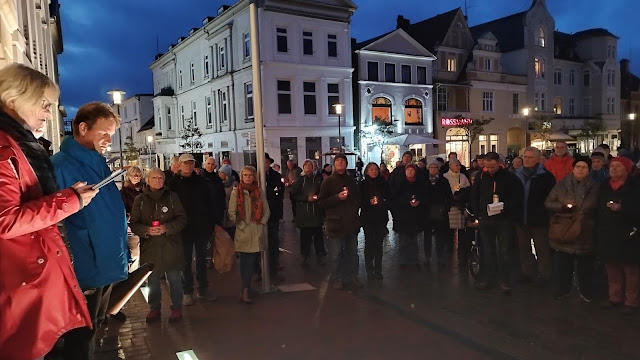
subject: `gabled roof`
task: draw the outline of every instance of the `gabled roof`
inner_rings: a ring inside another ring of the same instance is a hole
[[[498,46],[501,52],[508,52],[520,49],[524,47],[524,34],[525,18],[528,11],[524,11],[485,23],[470,27],[470,30],[475,41],[489,31],[498,39],[497,47]]]
[[[425,48],[432,53],[436,54],[435,47],[442,43],[448,32],[455,17],[461,9],[459,7],[450,11],[440,14],[428,19],[410,25],[406,32]]]
[[[358,48],[360,50],[364,50],[416,56],[423,56],[435,59],[435,56],[402,29],[397,29],[379,38],[372,42],[369,42],[366,46]]]
[[[153,116],[147,121],[146,121],[138,131],[138,133],[148,130],[153,129],[155,125],[154,116]]]

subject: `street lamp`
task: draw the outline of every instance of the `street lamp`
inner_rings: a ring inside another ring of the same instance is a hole
[[[115,89],[107,92],[112,98],[113,104],[116,105],[117,113],[120,117],[120,113],[119,109],[122,102],[123,95],[127,93],[121,90]],[[121,168],[125,167],[124,166],[123,158],[122,139],[122,132],[121,134],[122,123],[118,130],[119,144],[120,158],[120,162]]]
[[[528,118],[530,110],[529,108],[523,108],[522,111],[523,116],[524,114],[525,120],[525,147],[529,146],[528,137],[529,139],[529,133]]]
[[[630,147],[632,151],[634,148],[634,126],[636,115],[635,113],[630,113],[629,112],[628,117],[631,122],[631,136],[630,134],[631,142]]]
[[[343,144],[341,134],[341,116],[344,105],[339,103],[332,106],[335,108],[335,111],[338,116],[338,130],[339,134],[338,138],[339,144],[339,152],[343,154]]]

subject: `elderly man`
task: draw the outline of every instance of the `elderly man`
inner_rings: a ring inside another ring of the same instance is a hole
[[[209,190],[210,200],[213,211],[212,218],[216,225],[221,225],[225,212],[227,206],[226,201],[226,195],[223,184],[216,170],[216,163],[214,157],[208,157],[204,164],[204,168],[199,175],[206,180]],[[207,245],[207,267],[211,268],[213,264],[211,260],[213,256],[213,247],[215,240],[213,233]]]
[[[207,243],[214,230],[215,223],[211,218],[212,208],[210,190],[206,180],[195,173],[195,159],[192,154],[181,154],[179,159],[180,165],[178,172],[169,183],[169,189],[177,194],[185,210],[188,220],[187,225],[182,231],[182,239],[185,263],[183,275],[183,284],[184,296],[183,305],[187,306],[194,305],[194,283],[192,267],[193,251],[195,246],[196,266],[196,275],[198,283],[198,289],[197,298],[213,301],[218,299],[209,288],[207,277],[206,260]]]
[[[458,156],[456,152],[450,152],[448,155],[448,160],[440,169],[440,175],[442,176],[449,171],[449,165],[451,160],[454,159],[458,160],[457,156]],[[461,168],[460,173],[461,173],[468,177],[469,175],[467,170],[465,166],[461,164]]]
[[[592,167],[590,175],[592,179],[596,180],[599,183],[603,183],[609,174],[607,167],[605,165],[608,163],[605,153],[598,151],[594,151],[591,156]]]
[[[85,295],[93,326],[75,329],[67,333],[64,344],[65,359],[92,359],[95,346],[95,334],[105,316],[107,305],[109,301],[112,285],[127,278],[128,274],[128,248],[127,225],[125,209],[120,193],[115,183],[110,183],[102,188],[89,205],[63,221],[73,257],[73,264],[79,284]],[[60,151],[51,158],[60,188],[67,188],[79,181],[95,184],[112,174],[106,163],[103,154],[111,143],[111,138],[120,124],[120,120],[107,103],[94,102],[81,106],[72,122],[73,138],[67,136],[61,145]]]
[[[174,156],[171,158],[170,165],[170,169],[164,171],[165,177],[165,183],[168,183],[178,171],[179,169],[179,156]]]
[[[553,174],[557,183],[573,171],[573,163],[574,159],[568,152],[568,147],[566,142],[562,141],[557,141],[554,147],[554,154],[549,160],[545,161],[544,166],[547,170]]]
[[[551,270],[551,261],[548,237],[549,217],[544,202],[555,185],[556,181],[553,175],[538,163],[541,155],[540,150],[534,147],[526,147],[523,156],[523,165],[515,173],[521,184],[522,208],[518,223],[516,227],[522,272],[521,282],[530,282],[534,279],[541,280],[539,284],[545,284],[550,280]],[[534,243],[537,259],[539,278],[534,273],[534,259],[531,249],[531,238]]]

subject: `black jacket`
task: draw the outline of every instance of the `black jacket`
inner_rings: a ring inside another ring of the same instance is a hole
[[[365,180],[360,183],[361,208],[360,217],[360,222],[364,228],[373,227],[379,228],[380,227],[386,228],[389,219],[388,214],[389,207],[391,206],[390,200],[389,188],[387,183],[381,175],[373,179],[365,175]],[[378,199],[378,205],[371,205],[371,199],[376,195]]]
[[[302,174],[294,184],[291,193],[291,201],[296,201],[297,205],[297,208],[295,216],[295,223],[297,228],[305,228],[322,227],[324,216],[324,212],[320,207],[317,200],[312,202],[308,200],[309,195],[317,195],[319,194],[322,181],[322,176],[313,174],[311,175]]]
[[[519,223],[524,225],[539,226],[546,226],[549,222],[549,213],[545,206],[545,202],[548,196],[555,185],[556,181],[554,175],[539,164],[534,174],[527,180],[523,171],[524,167],[519,168],[515,173],[520,182],[520,189],[522,201],[522,210]]]
[[[269,166],[266,173],[266,194],[269,207],[271,214],[269,218],[269,222],[279,222],[283,217],[284,184],[282,182],[280,173],[279,173]]]
[[[428,200],[426,211],[426,218],[430,221],[440,222],[444,221],[448,221],[448,212],[452,205],[453,197],[449,182],[445,177],[438,175],[438,179],[433,185],[429,179],[426,180],[426,188]]]
[[[505,169],[501,168],[493,175],[488,172],[484,172],[477,174],[472,190],[470,202],[474,215],[480,219],[497,222],[502,221],[517,221],[521,217],[522,195],[520,182],[514,174]],[[487,215],[487,205],[493,202],[494,188],[495,184],[495,193],[499,196],[499,201],[504,203],[504,208],[503,213],[489,217]]]
[[[190,177],[184,177],[179,173],[172,178],[169,184],[169,189],[177,194],[184,208],[187,218],[187,225],[182,231],[182,236],[183,240],[194,240],[207,241],[214,228],[215,223],[211,217],[213,207],[210,201],[209,188],[205,179],[193,172]]]
[[[213,212],[213,217],[216,224],[220,225],[224,217],[225,211],[227,207],[226,200],[226,195],[222,181],[218,175],[215,171],[210,173],[204,169],[200,172],[200,176],[206,180],[209,190],[210,200]]]
[[[358,212],[360,203],[360,198],[357,184],[354,178],[346,172],[342,175],[335,170],[332,175],[322,182],[319,197],[319,204],[325,211],[325,224],[327,235],[332,236],[357,235],[360,229],[359,216]],[[342,201],[339,197],[339,193],[342,192],[344,187],[348,187],[348,198]]]
[[[613,190],[609,183],[609,178],[601,184],[597,207],[597,243],[598,255],[605,263],[628,264],[640,264],[640,189],[638,189],[638,180],[630,177],[619,189]],[[618,212],[613,212],[606,205],[610,200],[620,204],[622,209]],[[630,235],[635,231],[634,235]]]
[[[393,230],[399,233],[414,235],[424,231],[426,223],[426,210],[428,206],[427,190],[425,184],[417,179],[411,183],[405,178],[397,178],[395,188],[391,188],[393,199],[394,219]],[[410,202],[413,197],[420,203],[415,207],[411,206]]]

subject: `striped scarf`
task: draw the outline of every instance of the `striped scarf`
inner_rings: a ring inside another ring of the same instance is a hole
[[[245,213],[244,198],[244,190],[248,190],[251,200],[251,218],[250,220],[256,223],[259,223],[261,219],[263,210],[263,206],[261,197],[260,188],[257,181],[254,181],[252,184],[248,185],[242,182],[237,186],[237,203],[239,219],[242,220],[247,221],[247,217]]]

